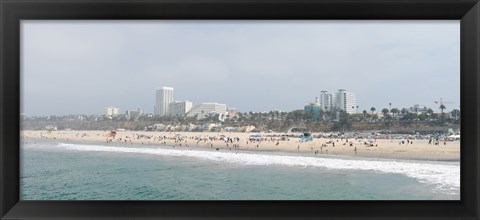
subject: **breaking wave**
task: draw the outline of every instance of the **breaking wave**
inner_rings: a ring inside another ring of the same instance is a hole
[[[279,155],[251,153],[237,152],[227,152],[200,150],[180,149],[150,148],[139,148],[97,145],[87,145],[60,143],[55,146],[69,150],[105,152],[134,153],[164,156],[189,157],[214,161],[247,165],[275,165],[305,167],[318,167],[332,169],[370,171],[381,173],[401,174],[416,179],[421,183],[434,184],[437,189],[447,193],[458,194],[460,186],[460,167],[458,162],[430,162],[390,160],[375,160],[363,158],[362,159],[350,157],[336,157],[332,158],[318,157]]]

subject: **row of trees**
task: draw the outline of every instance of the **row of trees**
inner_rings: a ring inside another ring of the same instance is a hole
[[[143,115],[133,118],[126,117],[123,115],[111,118],[103,116],[87,115],[78,115],[56,116],[23,118],[22,125],[27,129],[41,129],[48,125],[59,125],[59,129],[67,128],[78,129],[94,129],[107,130],[115,127],[136,130],[141,130],[148,126],[159,123],[167,125],[180,125],[214,123],[221,123],[225,126],[239,127],[240,126],[252,125],[261,130],[285,131],[294,126],[302,126],[307,127],[311,130],[348,130],[352,129],[353,125],[369,123],[373,126],[377,126],[392,127],[399,123],[408,124],[416,121],[425,122],[450,123],[459,123],[460,111],[455,109],[450,112],[451,117],[446,117],[444,111],[445,107],[439,106],[442,111],[440,114],[435,114],[432,109],[428,109],[422,113],[419,114],[412,112],[405,108],[400,110],[396,108],[389,109],[385,108],[381,110],[380,118],[375,107],[370,108],[370,111],[365,110],[361,113],[357,114],[348,114],[341,110],[336,110],[326,111],[320,110],[316,112],[300,110],[296,110],[288,112],[284,111],[256,112],[240,112],[231,117],[227,116],[222,117],[217,114],[210,114],[200,120],[198,117],[186,117],[182,116],[176,117],[168,116],[162,117],[147,115]]]

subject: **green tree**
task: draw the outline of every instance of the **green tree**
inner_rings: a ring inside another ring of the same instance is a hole
[[[349,114],[342,110],[340,110],[339,113],[339,117],[337,122],[335,122],[332,128],[334,130],[341,130],[343,131],[350,130],[352,126],[352,122],[351,118]]]
[[[374,113],[376,110],[376,108],[375,107],[371,107],[370,112],[371,110],[371,118],[374,119]],[[376,116],[376,115],[375,114],[375,116]]]
[[[325,113],[321,108],[319,111],[319,116],[320,120],[324,120],[325,114]]]
[[[408,112],[404,115],[403,114],[402,120],[405,121],[411,122],[417,119],[417,114]]]
[[[445,105],[441,104],[439,108],[440,108],[441,112],[441,120],[443,121],[445,119],[445,115],[444,110],[446,109]]]
[[[460,116],[460,110],[456,109],[453,109],[451,112],[452,118],[453,116],[455,120],[459,120],[458,119]]]
[[[430,108],[429,108],[426,113],[430,115],[433,115],[434,111]]]
[[[384,117],[384,121],[385,120],[389,112],[390,111],[386,108],[384,108],[383,110],[382,108],[382,113]]]
[[[394,108],[389,111],[393,114],[393,115],[394,120],[395,118],[400,111],[398,110],[400,109]]]
[[[366,110],[363,110],[363,119],[366,120],[367,112]]]
[[[305,112],[305,110],[302,114],[302,120],[305,121],[313,121],[313,117],[314,113],[311,111],[309,111]]]
[[[422,113],[418,115],[418,119],[421,121],[425,121],[429,119],[431,117],[426,113]]]

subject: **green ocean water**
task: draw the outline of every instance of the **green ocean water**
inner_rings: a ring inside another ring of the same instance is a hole
[[[306,156],[302,154],[273,152],[253,152],[201,149],[144,146],[146,145],[109,145],[94,143],[80,143],[39,140],[21,146],[20,200],[456,200],[460,199],[459,179],[460,167],[458,162],[417,161],[398,161],[324,155]]]

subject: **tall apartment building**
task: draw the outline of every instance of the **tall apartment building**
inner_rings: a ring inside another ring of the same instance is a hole
[[[340,110],[342,110],[348,113],[348,114],[352,114],[356,113],[356,98],[355,94],[347,91],[343,89],[340,89],[337,93],[336,97],[337,99],[336,108]]]
[[[320,105],[322,110],[325,111],[330,111],[334,109],[340,110],[344,110],[346,112],[350,114],[356,113],[356,98],[355,94],[347,91],[343,89],[341,89],[336,93],[327,93],[327,91],[321,91],[320,98]]]
[[[197,119],[202,119],[206,117],[207,115],[212,114],[226,114],[226,104],[214,103],[202,103],[200,104],[195,106],[191,108],[191,109],[187,114],[188,117],[193,117],[197,114]]]
[[[170,103],[169,105],[170,115],[175,116],[185,116],[187,112],[189,112],[193,105],[191,101],[185,100],[187,101],[175,101]]]
[[[161,87],[156,89],[156,103],[154,108],[154,112],[156,116],[166,116],[170,115],[170,113],[169,104],[173,102],[173,94],[174,88],[170,87]]]
[[[107,117],[118,116],[119,114],[119,108],[111,106],[107,107],[105,109],[105,114]]]
[[[321,91],[320,98],[320,105],[322,110],[325,111],[330,111],[336,107],[336,99],[337,94],[330,94],[326,92],[328,91]]]

